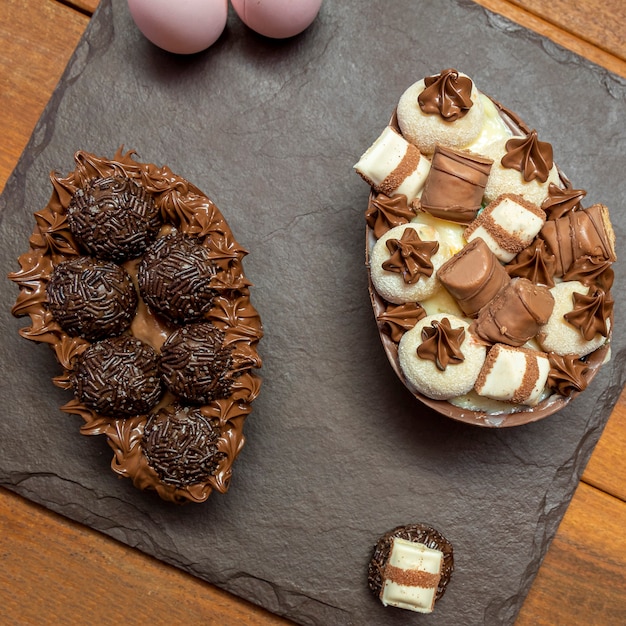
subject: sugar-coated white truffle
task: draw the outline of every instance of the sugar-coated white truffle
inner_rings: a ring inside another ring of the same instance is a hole
[[[483,128],[483,103],[472,80],[472,89],[470,97],[473,104],[464,116],[452,122],[446,120],[436,114],[428,114],[423,112],[418,103],[418,97],[425,87],[423,78],[409,87],[401,96],[397,106],[397,117],[399,126],[404,137],[419,148],[421,152],[427,155],[432,155],[436,144],[458,149],[464,148],[477,139]],[[467,76],[460,72],[458,76]]]
[[[565,319],[564,315],[571,312],[574,308],[573,293],[588,294],[590,288],[577,281],[566,281],[557,284],[550,289],[555,301],[554,309],[548,321],[541,329],[538,336],[539,342],[543,350],[561,355],[575,354],[580,357],[591,353],[606,343],[607,338],[598,332],[594,338],[588,341],[584,338],[580,330]],[[607,324],[610,331],[610,319]]]
[[[521,196],[530,202],[540,206],[547,196],[550,183],[560,186],[559,172],[554,164],[546,181],[542,182],[537,179],[528,182],[524,180],[522,173],[518,169],[506,168],[501,164],[501,159],[506,153],[505,145],[508,139],[500,139],[489,144],[483,148],[481,155],[492,159],[493,163],[484,193],[485,202],[492,202],[502,194],[515,194]]]
[[[469,330],[469,324],[466,320],[446,313],[427,316],[418,322],[415,327],[404,334],[399,344],[398,351],[399,362],[403,375],[411,387],[428,397],[439,400],[445,400],[468,393],[474,386],[486,358],[486,348]],[[466,334],[461,349],[464,359],[461,363],[450,364],[443,370],[438,369],[434,361],[421,358],[417,353],[418,346],[422,344],[422,329],[446,317],[453,329],[463,328]]]
[[[421,301],[431,297],[440,289],[441,285],[436,275],[437,270],[452,255],[447,245],[442,245],[439,234],[433,226],[419,223],[410,223],[397,226],[389,230],[377,241],[372,250],[370,261],[370,273],[373,285],[380,296],[389,302],[396,304]],[[382,265],[392,257],[386,242],[391,239],[400,240],[404,232],[408,228],[415,230],[422,241],[439,242],[439,248],[430,260],[433,266],[432,274],[428,277],[423,275],[414,284],[407,284],[404,280],[402,274],[384,269]]]

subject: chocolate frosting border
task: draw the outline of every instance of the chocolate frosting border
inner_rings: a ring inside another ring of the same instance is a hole
[[[262,367],[256,347],[264,333],[259,314],[250,302],[249,291],[250,282],[245,278],[242,261],[247,253],[237,242],[221,212],[202,191],[167,167],[136,161],[132,150],[125,152],[121,145],[111,160],[81,151],[75,153],[75,170],[65,177],[55,173],[50,174],[53,192],[45,208],[35,214],[35,227],[29,241],[30,249],[17,259],[21,269],[8,277],[21,288],[11,312],[17,317],[30,316],[32,326],[19,329],[21,337],[50,346],[64,371],[52,381],[59,387],[69,390],[74,358],[91,345],[85,339],[68,336],[54,320],[45,305],[47,284],[53,267],[61,261],[78,256],[80,252],[67,224],[67,210],[74,191],[90,180],[117,174],[132,179],[154,195],[164,225],[203,240],[218,268],[213,284],[220,294],[204,317],[225,333],[224,345],[232,349],[233,371],[238,373],[231,395],[204,406],[202,410],[219,421],[221,432],[217,448],[225,455],[215,474],[204,483],[180,487],[164,484],[149,465],[141,449],[141,441],[147,416],[142,415],[125,419],[117,419],[99,415],[74,398],[60,408],[67,413],[79,415],[85,421],[79,432],[85,435],[105,435],[114,454],[110,467],[119,475],[130,478],[137,488],[155,490],[162,499],[177,502],[204,502],[214,489],[222,493],[227,492],[232,472],[232,464],[244,445],[243,424],[260,389],[260,379],[249,369]],[[163,337],[173,330],[156,321],[157,330]],[[165,394],[158,406],[173,401],[171,394]]]

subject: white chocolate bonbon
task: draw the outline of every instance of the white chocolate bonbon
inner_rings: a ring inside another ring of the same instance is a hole
[[[469,330],[469,323],[463,319],[449,314],[434,314],[426,317],[419,321],[414,328],[406,332],[399,343],[398,354],[401,369],[408,383],[419,392],[432,398],[442,400],[452,398],[466,393],[472,389],[480,372],[485,359],[486,349]],[[443,318],[448,318],[453,329],[461,328],[465,329],[465,339],[461,345],[461,349],[464,359],[461,363],[448,365],[442,372],[433,361],[419,357],[417,353],[418,346],[422,344],[422,329],[436,321],[440,322]]]

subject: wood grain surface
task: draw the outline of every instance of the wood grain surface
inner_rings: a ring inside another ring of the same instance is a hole
[[[200,624],[264,626],[289,623],[281,619],[88,528],[72,522],[0,488],[0,625],[79,624]],[[556,625],[626,625],[626,393],[623,393],[602,435],[519,616],[517,626]],[[0,190],[5,184],[99,0],[0,0],[0,127],[3,139],[0,151]],[[478,0],[479,4],[545,36],[617,74],[626,77],[626,4],[623,0],[553,1],[529,0]]]

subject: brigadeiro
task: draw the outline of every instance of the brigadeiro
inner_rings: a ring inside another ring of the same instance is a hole
[[[227,456],[217,448],[220,434],[219,420],[205,415],[199,407],[186,407],[176,403],[162,408],[150,414],[145,427],[142,442],[142,447],[149,464],[157,473],[162,482],[180,487],[204,482],[217,471],[218,465]]]
[[[130,325],[137,309],[138,297],[131,278],[123,268],[109,261],[100,261],[87,257],[78,257],[59,263],[54,270],[46,289],[48,308],[61,327],[71,336],[78,336],[91,341],[95,341],[110,336],[121,335]]]
[[[141,295],[152,310],[160,314],[170,321],[178,324],[198,321],[210,308],[217,293],[211,285],[217,271],[209,250],[194,239],[177,233],[172,233],[158,239],[146,252],[139,267],[138,280]]]
[[[98,258],[112,260],[119,262],[139,256],[153,240],[161,225],[158,208],[149,192],[127,177],[111,176],[92,180],[83,188],[76,189],[67,210],[67,219],[71,233],[85,252]]]
[[[88,347],[78,359],[72,378],[72,384],[77,398],[88,407],[106,416],[126,417],[148,413],[161,398],[161,385],[158,373],[158,355],[154,349],[137,338],[125,335],[103,340]]]
[[[160,369],[163,381],[171,392],[193,404],[204,404],[228,396],[232,383],[232,378],[229,372],[232,361],[231,350],[223,345],[225,334],[210,322],[186,325],[175,331],[162,346],[161,351]]]

